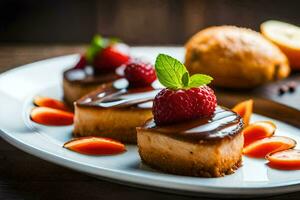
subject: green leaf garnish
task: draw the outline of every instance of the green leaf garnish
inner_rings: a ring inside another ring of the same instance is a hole
[[[93,62],[94,58],[97,54],[98,52],[104,48],[105,44],[104,39],[99,35],[95,35],[91,42],[91,43],[87,50],[86,54],[86,58],[88,62],[89,63],[91,64]]]
[[[119,38],[115,37],[112,37],[107,40],[109,40],[109,44],[114,44],[122,42]]]
[[[163,85],[168,88],[175,89],[187,89],[195,87],[197,87],[208,84],[213,80],[213,78],[207,75],[201,74],[197,74],[190,76],[189,73],[186,68],[181,62],[176,59],[164,54],[159,54],[157,58],[156,57],[155,68],[158,79],[162,85]]]
[[[95,35],[92,40],[89,47],[88,47],[87,51],[85,55],[87,60],[89,64],[92,64],[94,59],[98,52],[102,51],[105,48],[109,46],[120,42],[120,39],[116,38],[104,38],[99,35]]]
[[[169,88],[173,88],[174,89],[182,87],[182,78],[183,74],[187,72],[187,71],[183,64],[181,63],[177,60],[167,55],[163,54],[159,54],[156,60],[155,64],[155,68],[159,81],[165,86]]]
[[[209,84],[213,79],[213,78],[207,75],[203,74],[195,74],[191,76],[190,79],[189,87],[200,87],[198,86]]]
[[[187,72],[185,72],[182,77],[181,80],[182,78],[182,83],[184,87],[188,87],[189,86],[190,76],[189,78],[189,73]]]

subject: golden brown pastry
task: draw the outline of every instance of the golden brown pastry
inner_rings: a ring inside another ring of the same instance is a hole
[[[230,88],[251,88],[273,80],[285,78],[289,75],[290,69],[286,56],[281,52],[279,48],[267,40],[260,34],[252,30],[244,28],[240,28],[233,26],[217,26],[204,29],[196,34],[187,42],[186,47],[185,65],[191,74],[202,73],[210,75],[214,78],[213,85]]]

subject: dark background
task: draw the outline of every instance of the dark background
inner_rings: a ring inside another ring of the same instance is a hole
[[[300,1],[292,0],[183,0],[68,0],[0,0],[0,43],[12,43],[16,44],[27,43],[34,44],[45,43],[49,44],[58,43],[87,43],[95,33],[100,33],[107,36],[111,35],[120,37],[126,42],[133,45],[145,45],[182,44],[193,34],[202,28],[213,25],[229,24],[247,27],[259,30],[260,23],[269,19],[277,19],[300,25]]]
[[[288,0],[159,0],[110,0],[104,1],[86,0],[0,0],[0,73],[21,65],[50,57],[81,52],[85,51],[86,44],[95,33],[118,36],[131,45],[162,45],[173,44],[182,45],[193,34],[202,28],[213,25],[229,24],[248,27],[258,30],[261,22],[270,19],[277,19],[300,25],[300,1]],[[157,199],[168,200],[195,199],[200,200],[205,198],[198,197],[192,198],[133,188],[96,179],[75,171],[50,163],[21,151],[10,145],[0,138],[0,199],[11,199],[15,200],[24,199],[87,199],[150,200]],[[267,198],[260,198],[264,200],[299,200],[300,192]]]

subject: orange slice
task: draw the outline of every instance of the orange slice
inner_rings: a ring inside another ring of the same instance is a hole
[[[264,138],[273,136],[275,132],[276,128],[276,126],[273,122],[269,121],[259,121],[249,125],[243,130],[244,140],[244,147],[256,141]]]
[[[281,136],[272,136],[274,137],[265,138],[252,143],[243,148],[243,153],[249,157],[264,158],[267,154],[276,152],[293,148],[296,146],[296,141],[290,138]]]
[[[235,112],[240,115],[243,119],[243,120],[245,127],[248,125],[253,111],[253,101],[252,99],[245,101],[239,103],[231,109]]]
[[[299,170],[300,168],[300,150],[296,149],[290,149],[288,150],[282,151],[270,154],[266,156],[266,158],[269,162],[268,165],[273,168],[285,170],[295,170],[295,169]]]
[[[84,154],[93,155],[108,155],[121,153],[125,151],[125,145],[117,141],[108,138],[94,137],[91,136],[87,137],[83,137],[75,139],[72,140],[64,144],[64,147],[73,151]]]
[[[41,107],[46,107],[53,108],[61,110],[63,110],[67,111],[68,109],[66,105],[61,101],[47,97],[36,96],[33,101],[34,105]]]
[[[260,27],[261,31],[264,36],[275,44],[285,53],[289,60],[290,64],[293,69],[297,69],[300,70],[300,27],[280,21],[271,20],[263,23],[262,23]]]
[[[36,107],[31,111],[30,116],[31,120],[37,123],[45,125],[56,126],[70,125],[74,123],[73,122],[74,114],[70,112],[65,111],[51,108],[45,107]]]

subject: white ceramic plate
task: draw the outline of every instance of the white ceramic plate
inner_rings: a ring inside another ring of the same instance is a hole
[[[300,190],[300,171],[283,171],[271,169],[265,165],[266,160],[243,158],[243,166],[237,170],[234,174],[219,178],[202,178],[179,176],[168,174],[153,170],[142,164],[138,155],[136,146],[132,145],[127,145],[127,152],[123,154],[114,156],[89,156],[78,154],[63,148],[62,145],[71,138],[72,126],[58,127],[49,127],[36,124],[30,121],[29,116],[29,112],[32,107],[32,98],[36,95],[42,95],[57,98],[62,98],[61,79],[63,70],[73,65],[78,59],[78,55],[65,56],[49,59],[23,66],[0,75],[0,122],[1,136],[10,143],[19,148],[29,153],[49,161],[80,171],[87,173],[100,178],[110,179],[109,180],[136,186],[194,195],[228,195],[233,196],[272,195]],[[140,47],[132,49],[132,55],[144,57],[153,62],[158,53],[162,52],[167,53],[182,60],[185,51],[181,48]],[[279,121],[273,120],[278,126],[278,130],[275,135],[282,135],[289,136],[300,142],[300,138],[299,129]],[[251,121],[264,120],[270,119],[259,115],[254,115]]]

